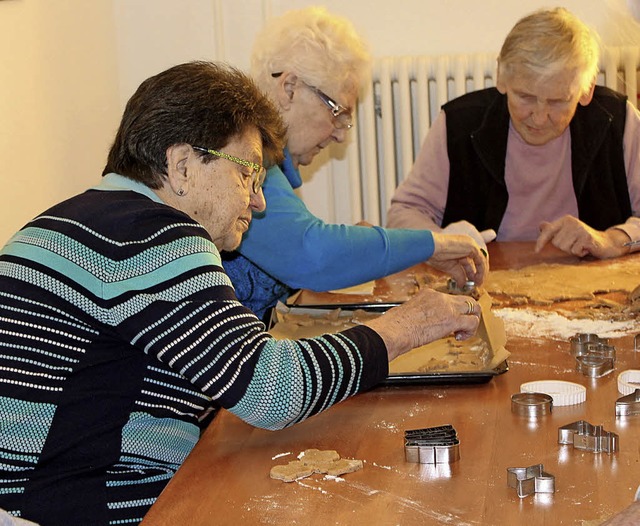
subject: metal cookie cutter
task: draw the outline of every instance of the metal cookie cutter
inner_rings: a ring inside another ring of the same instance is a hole
[[[616,416],[631,416],[640,415],[640,389],[636,389],[633,393],[627,395],[619,398],[616,402],[615,411]]]
[[[449,278],[447,282],[447,291],[451,294],[459,294],[470,295],[476,291],[475,281],[466,281],[462,287],[458,286],[457,282],[453,279]]]
[[[544,472],[542,463],[528,467],[522,468],[513,467],[507,468],[507,483],[509,487],[516,489],[517,493],[520,498],[525,497],[534,493],[555,493],[555,477],[548,473]]]
[[[584,355],[576,356],[576,371],[580,372],[584,375],[593,378],[600,378],[612,372],[615,366],[615,358],[604,353],[598,352],[590,352]],[[613,354],[615,354],[615,350],[612,350]]]
[[[571,347],[571,351],[574,356],[580,356],[586,354],[592,346],[601,344],[608,345],[608,339],[600,338],[597,334],[589,333],[578,333],[569,339]]]
[[[594,378],[598,378],[606,375],[610,373],[614,370],[615,360],[615,347],[608,344],[608,340],[600,338],[594,334],[579,333],[570,339],[572,353],[575,357],[576,361],[576,370],[587,376]]]
[[[558,431],[558,444],[571,444],[577,449],[585,450],[597,453],[603,451],[610,454],[618,451],[619,443],[619,438],[617,434],[605,431],[602,426],[595,426],[583,420],[582,420],[560,427]]]
[[[511,395],[511,408],[512,412],[525,417],[535,418],[552,413],[553,400],[552,396],[544,393],[528,392],[522,392]]]
[[[405,431],[405,457],[408,462],[427,463],[431,464],[444,463],[452,463],[460,459],[459,446],[460,443],[455,430],[452,425],[445,425],[436,427],[410,430]]]

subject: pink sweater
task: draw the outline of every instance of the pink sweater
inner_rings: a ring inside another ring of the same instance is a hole
[[[505,172],[505,180],[509,196],[507,208],[497,234],[497,241],[537,240],[540,222],[556,220],[565,215],[578,216],[577,203],[572,183],[571,166],[571,140],[569,128],[559,137],[542,146],[532,146],[525,143],[515,129],[510,125],[508,139]],[[388,213],[387,226],[394,228],[414,228],[440,230],[448,192],[449,164],[447,148],[446,118],[442,110],[435,120],[419,152],[411,171],[395,192]],[[628,101],[624,138],[624,158],[633,217],[617,227],[626,232],[633,240],[640,239],[640,112]]]

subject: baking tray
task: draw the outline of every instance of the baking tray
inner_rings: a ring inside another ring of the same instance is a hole
[[[474,385],[488,383],[496,376],[506,373],[509,369],[507,360],[503,360],[492,369],[481,371],[457,371],[411,372],[393,373],[377,385],[382,386],[417,386],[440,385]],[[339,309],[345,311],[362,310],[379,313],[401,304],[399,303],[351,303],[349,304],[320,304],[288,306],[284,308],[291,312],[310,310],[326,311]],[[269,328],[273,327],[277,321],[277,310],[273,308],[269,317]]]
[[[423,385],[443,385],[466,384],[483,384],[488,382],[496,376],[506,373],[509,369],[507,360],[505,360],[492,369],[487,371],[469,372],[443,372],[421,373],[405,373],[391,374],[378,385],[385,386],[400,386]]]

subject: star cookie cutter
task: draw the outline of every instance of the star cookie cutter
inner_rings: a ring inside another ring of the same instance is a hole
[[[612,432],[605,431],[601,425],[595,426],[583,420],[580,420],[570,424],[560,427],[558,431],[558,444],[573,445],[574,448],[598,453],[603,451],[610,454],[618,451],[619,445],[619,439],[618,435]]]
[[[510,488],[514,488],[520,498],[528,496],[535,493],[555,493],[555,477],[551,474],[544,471],[542,463],[528,467],[511,467],[507,468],[507,483]]]
[[[405,457],[408,462],[414,462],[424,464],[430,464],[453,463],[460,459],[459,445],[460,443],[455,429],[450,425],[410,430],[406,430],[404,435],[405,441]]]

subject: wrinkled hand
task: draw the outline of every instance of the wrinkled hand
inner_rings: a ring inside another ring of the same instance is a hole
[[[466,339],[474,335],[478,327],[481,310],[480,305],[472,298],[467,296],[445,294],[426,288],[421,290],[407,302],[388,311],[384,315],[364,323],[379,334],[385,343],[390,361],[396,357],[412,349],[450,335],[455,334],[457,340]]]
[[[459,284],[463,284],[467,281],[474,281],[476,285],[481,285],[489,269],[488,257],[482,253],[477,243],[467,235],[458,235],[433,232],[434,244],[434,253],[427,262],[431,266],[448,274]]]
[[[549,241],[554,246],[565,252],[581,257],[589,255],[602,259],[618,257],[629,253],[629,248],[622,245],[630,240],[628,235],[622,230],[611,228],[605,231],[599,231],[592,228],[573,216],[567,215],[553,222],[543,222],[540,226],[540,232],[534,251],[539,252]]]
[[[467,221],[462,220],[457,222],[451,223],[441,230],[444,233],[451,234],[468,235],[474,239],[478,245],[486,251],[487,249],[487,244],[496,238],[496,232],[492,229],[483,230],[482,232],[478,231],[476,227]]]

